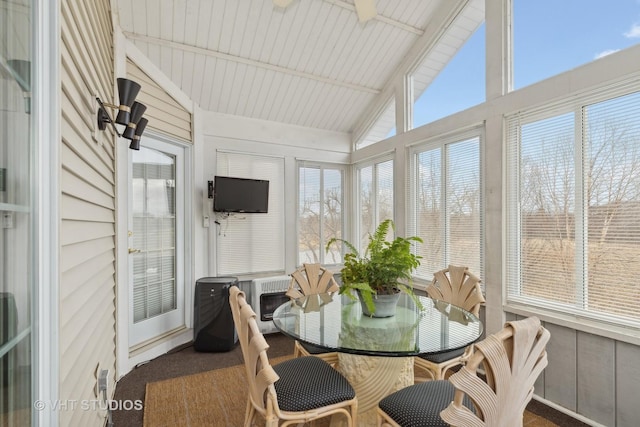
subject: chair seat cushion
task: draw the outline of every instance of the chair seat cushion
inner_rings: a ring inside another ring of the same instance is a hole
[[[273,366],[280,379],[274,383],[280,409],[284,411],[305,411],[353,399],[356,394],[347,379],[323,360],[313,356],[307,356],[288,360]]]
[[[461,348],[459,349],[453,350],[435,354],[429,354],[419,355],[418,357],[429,361],[435,363],[441,363],[455,358],[463,355],[466,348]]]
[[[301,346],[310,354],[320,354],[332,352],[335,350],[328,350],[325,348],[320,347],[300,341],[298,341]]]
[[[404,388],[386,397],[379,402],[379,406],[386,414],[403,427],[449,427],[442,419],[439,414],[444,409],[453,401],[455,389],[449,381],[443,380],[429,381]],[[473,411],[473,404],[466,395],[462,403]]]

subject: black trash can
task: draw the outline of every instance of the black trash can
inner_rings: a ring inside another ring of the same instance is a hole
[[[237,336],[229,303],[229,288],[238,284],[237,277],[207,277],[196,280],[194,304],[194,350],[202,352],[222,352],[231,350],[237,342]]]

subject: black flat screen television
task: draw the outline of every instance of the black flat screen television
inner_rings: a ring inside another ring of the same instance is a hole
[[[215,176],[214,181],[214,203],[213,210],[217,212],[268,213],[269,180],[262,180],[220,176]]]

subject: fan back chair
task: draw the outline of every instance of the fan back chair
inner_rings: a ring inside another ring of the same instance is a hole
[[[305,264],[291,274],[291,280],[286,295],[293,299],[295,299],[309,295],[339,292],[339,287],[331,271],[315,263],[313,264]],[[294,357],[308,356],[311,355],[321,358],[333,366],[337,366],[338,360],[338,354],[335,352],[331,352],[316,346],[300,342],[296,340],[294,346]]]
[[[551,336],[535,316],[519,321],[508,322],[502,330],[473,345],[468,359],[461,369],[447,380],[429,381],[408,387],[388,396],[380,402],[378,409],[378,426],[427,427],[451,426],[470,427],[522,427],[524,410],[532,398],[536,379],[547,365],[546,344]],[[477,376],[477,369],[482,366],[487,380]]]
[[[266,419],[266,427],[286,426],[303,423],[335,414],[342,414],[346,417],[348,426],[357,426],[357,401],[354,390],[342,375],[321,359],[314,357],[303,357],[291,359],[273,366],[270,365],[267,354],[268,345],[257,323],[256,314],[246,301],[245,294],[236,287],[231,286],[229,301],[243,356],[249,388],[249,394],[245,414],[245,427],[252,426],[258,413]]]
[[[468,271],[468,267],[449,265],[446,269],[436,272],[433,280],[426,290],[428,296],[433,299],[446,302],[460,307],[478,316],[481,304],[485,302],[480,286],[480,279]],[[419,372],[425,372],[435,380],[444,379],[446,371],[459,365],[466,349],[462,348],[435,355],[421,355],[414,358],[414,371]],[[416,382],[422,381],[427,378],[416,377]]]

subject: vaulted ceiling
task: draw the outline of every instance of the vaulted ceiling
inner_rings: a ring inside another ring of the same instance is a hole
[[[285,8],[276,6],[272,0],[117,0],[116,15],[124,34],[167,76],[204,110],[342,132],[354,132],[369,123],[372,115],[384,113],[399,79],[409,69],[415,74],[415,92],[421,93],[484,19],[484,0],[375,0],[377,16],[365,22],[359,22],[353,0],[294,0]]]

